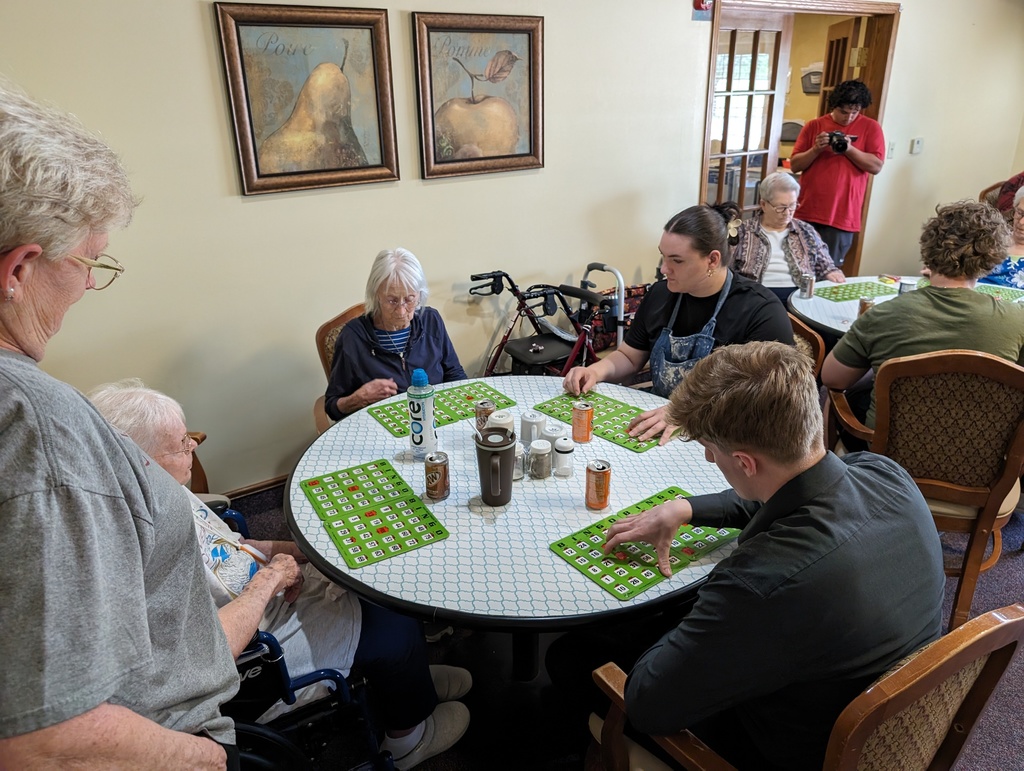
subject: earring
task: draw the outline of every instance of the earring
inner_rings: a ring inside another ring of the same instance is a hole
[[[9,302],[13,301],[15,292],[14,288],[8,288],[6,291],[6,295],[5,300]]]
[[[713,269],[709,267],[708,271],[707,272],[707,278],[712,278],[714,273]]]

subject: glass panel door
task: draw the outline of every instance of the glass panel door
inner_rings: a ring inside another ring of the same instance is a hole
[[[769,170],[775,170],[782,109],[793,17],[782,14],[748,14],[746,18],[723,11],[718,37],[712,90],[707,128],[708,170],[705,186],[708,203],[735,201],[747,217],[757,209],[759,182]]]

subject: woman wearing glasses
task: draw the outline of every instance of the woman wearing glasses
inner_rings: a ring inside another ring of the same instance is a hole
[[[835,265],[824,242],[811,225],[793,218],[801,186],[793,176],[784,172],[776,172],[764,178],[759,187],[760,199],[760,211],[752,218],[743,222],[739,231],[739,241],[733,251],[736,271],[757,281],[773,291],[784,303],[795,289],[801,274],[813,274],[817,280],[827,280],[839,283],[845,282],[845,276]]]
[[[209,596],[193,534],[191,509],[182,487],[107,423],[76,389],[51,377],[38,366],[69,309],[90,291],[107,287],[123,270],[105,251],[109,234],[129,224],[136,204],[126,172],[114,152],[70,115],[37,103],[0,76],[0,538],[0,547],[13,558],[0,561],[0,655],[6,670],[0,681],[0,768],[57,767],[152,767],[163,762],[191,768],[223,768],[238,756],[231,719],[220,715],[220,705],[236,691],[239,677]]]
[[[1024,187],[1020,187],[1013,197],[1011,241],[1007,257],[988,275],[979,279],[979,283],[985,283],[1005,286],[1024,290]]]
[[[424,306],[429,291],[422,267],[415,255],[403,248],[380,251],[372,265],[365,292],[365,315],[345,325],[336,341],[331,375],[325,397],[325,411],[334,420],[338,420],[367,406],[405,391],[410,386],[413,369],[420,368],[425,370],[432,385],[467,378],[439,314],[435,309]]]

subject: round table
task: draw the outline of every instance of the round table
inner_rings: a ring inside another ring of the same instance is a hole
[[[471,419],[438,428],[440,449],[449,455],[451,492],[446,500],[436,502],[425,497],[424,463],[411,460],[408,439],[393,437],[364,409],[333,426],[310,445],[291,474],[285,505],[289,525],[299,547],[325,575],[374,602],[420,618],[507,631],[554,631],[603,621],[681,601],[694,593],[715,564],[734,550],[734,543],[722,547],[631,599],[619,600],[585,577],[548,548],[552,542],[675,484],[693,494],[719,492],[728,486],[716,465],[706,462],[700,444],[678,440],[639,454],[601,438],[576,446],[574,477],[515,481],[511,503],[496,509],[482,504]],[[381,458],[390,462],[451,534],[447,539],[355,570],[346,564],[299,485],[304,480]],[[518,434],[520,413],[563,393],[560,379],[540,376],[498,376],[484,381],[517,402],[512,409]],[[610,507],[600,512],[589,511],[584,504],[586,462],[599,457],[612,464]],[[655,395],[617,385],[600,384],[596,391],[646,410],[667,402]],[[440,385],[439,390],[471,381]]]
[[[819,294],[821,290],[831,287],[844,286],[830,281],[820,281],[815,283],[815,296],[803,300],[799,296],[799,290],[790,295],[788,302],[790,310],[798,317],[820,332],[825,332],[840,338],[846,333],[858,315],[860,296],[844,301],[833,301]],[[846,285],[854,285],[860,283],[880,283],[877,276],[847,277]],[[876,303],[885,302],[897,296],[898,284],[888,287],[893,290],[891,294],[873,297]],[[920,277],[907,277],[916,279]]]

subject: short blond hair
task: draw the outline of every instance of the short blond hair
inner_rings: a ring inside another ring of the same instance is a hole
[[[671,394],[667,415],[668,423],[679,426],[684,439],[708,442],[726,451],[744,450],[761,452],[781,463],[794,463],[806,457],[822,444],[822,414],[811,360],[792,346],[777,342],[751,342],[741,345],[730,345],[716,350],[700,361]]]

